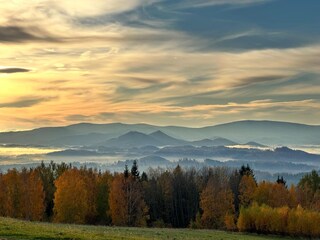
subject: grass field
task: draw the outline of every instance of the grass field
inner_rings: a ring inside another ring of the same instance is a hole
[[[279,237],[269,236],[248,235],[237,233],[232,233],[220,231],[206,230],[176,229],[165,229],[143,228],[125,228],[115,227],[93,226],[70,225],[62,224],[39,223],[29,222],[5,218],[0,218],[0,240],[19,239],[56,240],[87,239],[100,240],[137,239],[141,240],[146,239],[174,239],[193,240],[198,239],[241,240],[247,239],[251,240],[284,239]]]

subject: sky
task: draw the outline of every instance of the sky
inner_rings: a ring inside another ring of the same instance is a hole
[[[46,126],[57,126],[73,124],[80,122],[105,123],[115,122],[132,123],[146,123],[160,125],[176,125],[198,127],[248,119],[255,120],[275,120],[320,125],[320,0],[106,0],[18,0],[0,1],[0,131],[28,129]]]

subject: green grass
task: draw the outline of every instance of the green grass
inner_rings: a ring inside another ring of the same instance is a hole
[[[27,240],[31,239],[36,240],[68,240],[75,239],[80,240],[84,239],[101,240],[136,239],[140,240],[149,239],[160,240],[164,239],[189,240],[203,239],[236,240],[241,240],[245,239],[252,240],[283,239],[279,237],[269,236],[249,235],[238,233],[232,233],[220,231],[208,230],[175,229],[136,228],[125,228],[115,227],[93,226],[71,225],[63,224],[37,223],[5,218],[0,218],[0,240],[19,239]]]

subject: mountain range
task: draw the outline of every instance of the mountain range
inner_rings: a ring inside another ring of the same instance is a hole
[[[77,146],[108,145],[112,146],[120,143],[126,146],[134,146],[153,145],[157,146],[170,145],[183,145],[188,144],[202,146],[233,145],[239,143],[243,144],[252,142],[258,145],[262,144],[271,145],[316,145],[320,144],[320,126],[293,123],[269,121],[251,121],[247,120],[199,128],[194,128],[174,126],[159,126],[144,124],[125,124],[119,123],[101,124],[83,123],[62,127],[48,127],[25,131],[9,132],[4,132],[0,133],[0,143],[5,144],[9,144],[57,146]],[[132,144],[133,140],[137,144]]]

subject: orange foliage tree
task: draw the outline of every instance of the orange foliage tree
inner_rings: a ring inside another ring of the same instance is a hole
[[[295,200],[293,195],[290,194],[294,194],[294,189],[291,189],[289,193],[288,189],[287,189],[284,184],[267,182],[263,181],[263,182],[259,183],[254,193],[253,200],[257,202],[257,203],[261,205],[264,204],[268,205],[272,207],[279,207],[293,205]]]
[[[206,228],[224,228],[226,223],[228,228],[232,228],[232,222],[233,218],[232,217],[234,213],[233,196],[227,177],[228,176],[221,176],[217,179],[212,178],[208,181],[207,185],[201,194],[200,199],[200,206],[203,212],[201,219],[202,226]]]
[[[21,175],[23,179],[23,186],[21,210],[22,210],[23,218],[27,219],[28,220],[34,220],[38,221],[42,220],[44,216],[45,206],[44,202],[45,196],[41,179],[38,172],[34,170],[30,170],[29,172],[26,171],[22,171]]]
[[[86,222],[86,218],[89,213],[90,209],[89,202],[88,189],[85,181],[80,171],[76,169],[66,170],[55,182],[56,190],[54,197],[54,220],[57,222],[72,223],[83,224]]]
[[[254,197],[254,193],[257,186],[256,185],[255,179],[250,175],[244,175],[241,179],[239,186],[239,195],[240,205],[243,206],[249,206],[252,201]]]
[[[127,177],[123,174],[117,174],[114,179],[111,186],[111,190],[109,198],[110,211],[113,225],[122,226],[142,226],[146,225],[147,214],[148,210],[147,206],[143,198],[142,186],[140,181],[136,178],[131,175]]]
[[[0,214],[4,216],[16,218],[21,218],[29,220],[42,220],[44,213],[44,195],[42,182],[38,174],[35,170],[30,170],[24,169],[20,172],[15,169],[9,170],[6,174],[2,175],[0,181]]]
[[[9,170],[3,177],[3,183],[4,187],[3,191],[4,195],[4,202],[2,203],[4,208],[4,216],[6,216],[16,218],[22,218],[23,215],[21,209],[22,211],[22,180],[19,173],[16,169],[12,169],[14,170]]]

